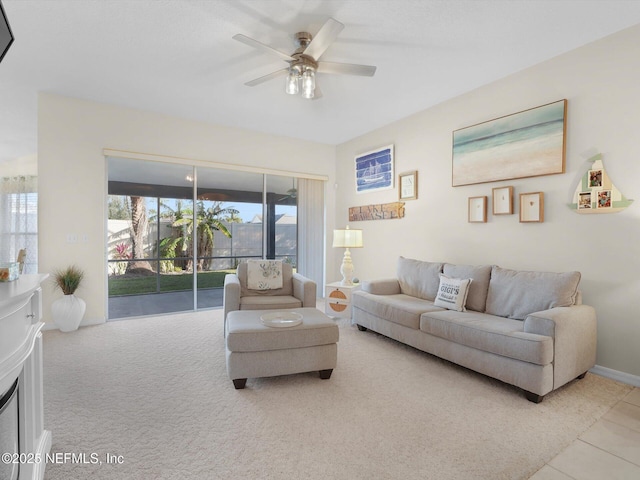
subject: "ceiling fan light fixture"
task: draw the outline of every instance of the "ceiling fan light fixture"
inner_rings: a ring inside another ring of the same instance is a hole
[[[290,70],[287,76],[285,90],[287,94],[294,95],[299,92],[299,76],[294,70]]]
[[[306,99],[310,99],[314,98],[315,82],[315,72],[311,69],[306,69],[302,75],[302,96]]]
[[[376,70],[376,66],[329,62],[320,59],[345,26],[333,18],[329,18],[315,35],[303,31],[295,34],[295,43],[298,48],[290,55],[282,52],[254,39],[241,34],[233,35],[233,39],[249,46],[277,56],[289,64],[289,68],[283,68],[245,83],[245,85],[252,87],[277,77],[286,76],[285,90],[287,94],[294,95],[301,92],[303,98],[310,99],[323,97],[319,87],[317,94],[315,77],[316,73],[364,76],[373,76]]]

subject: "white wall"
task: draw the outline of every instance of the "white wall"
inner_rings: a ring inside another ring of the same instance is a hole
[[[87,278],[78,293],[87,301],[86,323],[104,320],[106,296],[105,260],[105,162],[101,150],[108,148],[316,174],[328,175],[327,202],[327,231],[348,224],[347,207],[397,201],[397,190],[355,195],[353,159],[356,154],[391,143],[395,144],[396,172],[419,170],[419,199],[407,202],[405,219],[352,223],[352,227],[364,228],[365,248],[352,250],[357,276],[363,279],[393,275],[398,254],[426,260],[499,265],[508,268],[562,271],[581,270],[585,302],[595,306],[599,317],[598,365],[640,376],[640,313],[640,246],[640,143],[637,139],[639,128],[640,27],[634,27],[442,104],[336,147],[272,136],[48,94],[39,95],[38,143],[40,270],[45,273],[74,262],[86,270]],[[565,174],[451,188],[451,136],[453,130],[564,98],[568,99],[567,166]],[[622,213],[607,215],[578,215],[567,209],[577,182],[589,165],[581,153],[595,147],[604,154],[605,167],[622,194],[637,201]],[[487,224],[467,224],[467,197],[491,194],[491,187],[513,185],[517,193],[545,191],[545,224],[520,224],[516,215],[490,218]],[[339,280],[341,253],[328,245],[327,281]],[[58,295],[49,287],[44,289],[44,320],[49,320],[50,304]],[[88,235],[88,243],[67,244],[66,234]],[[305,152],[304,162],[300,163],[300,152]]]
[[[0,162],[0,176],[4,177],[17,176],[33,176],[37,175],[37,155],[32,155],[21,157],[5,162]]]
[[[74,263],[86,271],[86,278],[77,294],[87,302],[87,310],[83,324],[105,321],[106,305],[106,249],[105,245],[106,171],[104,148],[230,164],[236,164],[285,171],[329,176],[331,186],[335,181],[335,147],[320,144],[225,127],[49,94],[40,94],[38,122],[39,224],[39,270],[45,274]],[[43,298],[44,321],[50,321],[50,303],[61,294],[45,286]],[[327,207],[331,213],[335,210],[333,195],[328,195]],[[80,243],[66,243],[69,232],[77,235]],[[84,235],[89,241],[81,242]]]
[[[340,225],[348,222],[348,207],[397,201],[398,190],[361,194],[355,194],[354,155],[392,143],[395,147],[396,173],[415,169],[419,171],[419,200],[406,202],[406,218],[399,220],[351,222],[352,228],[363,228],[365,248],[351,251],[357,276],[363,279],[394,276],[396,259],[400,255],[431,261],[478,264],[497,264],[506,268],[556,271],[581,270],[584,302],[595,307],[598,315],[598,352],[597,363],[601,366],[636,376],[640,375],[640,170],[640,87],[640,26],[636,26],[496,82],[338,146],[336,176],[340,179],[336,199],[336,223]],[[451,161],[452,131],[498,117],[559,100],[568,99],[566,174],[451,188]],[[605,168],[621,193],[636,202],[620,214],[578,215],[568,208],[578,181],[590,165],[582,154],[593,147],[603,152]],[[517,213],[509,216],[490,216],[486,224],[467,224],[467,198],[473,196],[490,196],[493,186],[515,186],[515,194],[542,191],[545,195],[545,221],[541,224],[519,224]],[[340,261],[337,257],[329,270],[337,280]]]

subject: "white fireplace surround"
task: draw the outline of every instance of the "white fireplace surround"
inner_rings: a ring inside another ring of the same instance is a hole
[[[40,321],[42,317],[41,306],[42,302],[40,284],[48,275],[41,274],[23,275],[16,281],[0,284],[0,392],[4,392],[18,379],[18,396],[20,452],[26,458],[41,460],[20,463],[19,480],[43,480],[47,457],[50,450],[52,441],[51,432],[44,429],[43,395],[42,338],[40,331],[44,324]]]

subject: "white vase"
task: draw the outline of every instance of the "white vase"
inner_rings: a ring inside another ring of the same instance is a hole
[[[86,305],[85,301],[71,294],[55,300],[52,304],[52,314],[54,322],[61,332],[69,332],[77,330],[84,315],[86,309]]]

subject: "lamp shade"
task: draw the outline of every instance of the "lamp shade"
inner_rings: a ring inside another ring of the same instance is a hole
[[[358,229],[351,230],[347,227],[346,229],[342,230],[333,230],[333,248],[359,248],[363,247],[363,243],[362,230]]]

